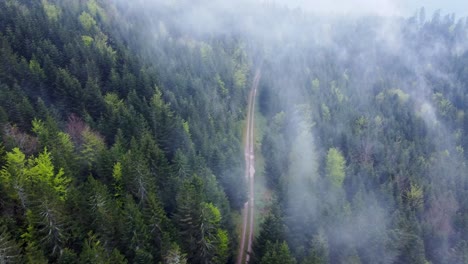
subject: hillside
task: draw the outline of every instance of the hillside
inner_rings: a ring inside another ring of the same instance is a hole
[[[436,12],[427,16],[423,8],[412,17],[372,15],[322,14],[263,1],[81,0],[1,0],[0,11],[0,263],[234,263],[238,255],[252,263],[422,263],[468,264],[468,20]],[[255,226],[251,255],[239,254],[242,226]],[[258,179],[265,179],[264,193],[254,193],[254,179],[247,180],[253,169]],[[255,154],[262,156],[254,169],[244,167],[244,150],[253,159]],[[256,214],[242,215],[242,208],[261,203],[263,207]],[[249,100],[250,87],[255,87],[257,99]],[[257,118],[267,121],[265,127],[252,123]]]
[[[0,68],[0,118],[2,139],[1,164],[1,250],[12,262],[45,263],[49,262],[68,263],[170,262],[177,258],[187,258],[194,262],[212,261],[222,263],[230,259],[236,245],[231,209],[239,209],[245,198],[243,171],[241,151],[243,109],[246,104],[245,84],[249,78],[249,64],[241,42],[231,39],[180,40],[165,36],[155,37],[153,44],[159,48],[148,50],[157,60],[150,60],[137,44],[146,36],[135,31],[147,18],[132,17],[134,13],[119,5],[94,1],[8,1],[0,1],[0,52],[2,60]]]

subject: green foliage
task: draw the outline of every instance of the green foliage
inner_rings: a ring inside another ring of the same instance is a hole
[[[121,233],[121,226],[119,225],[118,218],[121,217],[119,210],[118,203],[112,199],[110,194],[106,186],[100,182],[91,177],[88,177],[86,188],[85,200],[86,208],[89,212],[88,216],[93,224],[96,232],[105,243],[110,243],[117,237],[117,233]]]
[[[90,47],[94,40],[91,36],[84,35],[82,36],[82,40],[85,46]]]
[[[346,100],[346,96],[345,96],[340,88],[340,87],[337,86],[336,81],[332,81],[331,84],[330,89],[335,98],[335,99],[339,105],[340,104],[342,103]]]
[[[164,258],[164,263],[169,264],[185,264],[187,263],[186,254],[181,253],[179,246],[176,244],[172,244],[170,249]]]
[[[25,156],[18,148],[14,148],[12,151],[7,153],[6,158],[6,164],[0,173],[3,180],[3,184],[15,199],[20,199],[24,206],[26,198],[24,191],[28,193],[39,192],[43,195],[45,194],[57,197],[61,200],[65,200],[66,198],[68,187],[71,182],[71,179],[64,175],[63,169],[59,169],[57,173],[51,160],[50,153],[46,150],[37,157],[29,157],[27,160]]]
[[[212,261],[214,263],[225,263],[229,256],[228,247],[229,249],[229,240],[228,235],[226,231],[219,228],[221,221],[221,215],[219,209],[210,203],[204,203],[202,206],[202,224],[201,228],[202,236],[202,243],[206,243],[204,250],[214,252],[206,252],[207,257],[211,255]]]
[[[83,142],[81,153],[82,160],[90,170],[94,166],[105,149],[105,144],[103,139],[100,135],[95,132],[88,130],[82,132]]]
[[[91,30],[96,28],[97,24],[93,17],[88,13],[84,11],[83,11],[79,17],[79,20],[81,24],[86,31],[91,31]]]
[[[127,196],[125,200],[124,215],[126,225],[123,233],[124,237],[124,241],[128,244],[129,252],[127,252],[127,255],[131,256],[132,259],[139,260],[145,262],[151,261],[153,257],[147,250],[149,246],[150,233],[148,229],[148,225],[146,225],[144,217],[141,210],[140,210],[135,202],[131,196]]]
[[[7,232],[5,227],[3,225],[0,229],[0,263],[18,263],[22,262],[22,257],[20,253],[20,248]]]
[[[207,262],[225,262],[229,256],[228,247],[228,237],[226,231],[220,228],[222,218],[219,209],[211,203],[202,202],[202,198],[199,192],[202,188],[200,178],[194,177],[189,181],[185,181],[183,191],[179,193],[177,199],[178,207],[176,213],[176,218],[181,231],[182,242],[188,255],[188,260],[192,262],[202,263]]]
[[[278,208],[274,207],[269,215],[266,216],[263,223],[261,223],[260,232],[258,236],[254,242],[254,259],[256,264],[266,253],[269,245],[274,242],[284,240],[285,236],[284,231],[284,225],[280,218],[280,213]]]
[[[228,234],[226,230],[218,229],[216,239],[217,247],[213,261],[215,263],[226,263],[228,259],[229,255],[229,238]]]
[[[29,258],[42,258],[38,242],[40,238],[41,245],[47,248],[51,255],[56,255],[61,249],[65,241],[65,236],[61,208],[61,204],[66,200],[69,186],[71,179],[65,176],[61,168],[56,174],[47,149],[37,157],[29,157],[27,160],[25,156],[17,147],[7,154],[7,159],[6,164],[0,173],[3,180],[4,187],[7,191],[11,199],[18,202],[24,209],[29,208],[26,215],[29,224],[27,233],[22,236],[27,243],[26,254]]]
[[[330,148],[327,155],[326,160],[326,168],[327,176],[330,180],[333,185],[337,187],[341,187],[345,178],[345,170],[346,162],[343,156],[339,150],[335,148]]]
[[[107,57],[108,61],[107,65],[104,65],[107,67],[113,67],[116,60],[116,51],[109,45],[108,44],[108,36],[100,32],[94,37],[94,45],[100,52],[103,56]]]
[[[47,17],[50,21],[57,22],[61,15],[61,9],[55,5],[50,3],[46,0],[42,0],[42,5],[47,16]]]
[[[31,210],[26,210],[26,217],[28,221],[28,225],[26,230],[21,236],[22,241],[25,243],[24,256],[28,263],[38,263],[43,264],[48,263],[46,258],[43,252],[40,248],[40,244],[36,240],[36,236],[37,232],[33,225],[34,221],[34,216]]]
[[[114,194],[116,198],[121,197],[123,192],[122,179],[122,167],[120,162],[116,162],[118,163],[115,163],[113,169],[112,176],[114,179],[114,184],[115,194]]]
[[[80,263],[93,264],[123,264],[127,262],[123,256],[115,249],[111,252],[106,251],[101,243],[94,234],[88,232],[88,238],[86,239],[82,253],[80,255]]]
[[[172,254],[174,263],[186,263],[186,260],[225,263],[231,259],[234,249],[232,240],[235,236],[230,211],[232,204],[240,208],[245,198],[242,177],[237,177],[241,170],[241,135],[237,125],[243,117],[239,107],[244,105],[250,70],[248,53],[242,41],[229,38],[223,41],[208,39],[170,44],[174,24],[167,15],[160,16],[159,36],[150,50],[138,46],[147,35],[139,25],[150,25],[149,16],[130,15],[132,9],[119,7],[121,3],[93,0],[80,2],[45,0],[35,3],[8,0],[0,2],[0,53],[3,59],[0,65],[0,119],[6,152],[0,155],[0,181],[1,219],[10,219],[7,226],[14,238],[20,233],[24,258],[31,263],[101,263],[150,262],[159,263]],[[196,191],[183,199],[184,182],[194,174],[205,175],[190,183]],[[156,60],[150,54],[160,54],[156,49],[169,48]],[[192,223],[185,222],[175,215],[184,215],[194,219]],[[176,242],[181,249],[172,246]]]
[[[241,88],[245,87],[247,78],[246,75],[246,70],[245,68],[241,68],[236,71],[234,76],[235,84],[236,87]]]
[[[241,124],[254,67],[261,65],[259,104],[268,124],[261,143],[268,194],[257,199],[274,199],[275,207],[267,216],[255,240],[253,262],[278,263],[375,263],[465,263],[467,258],[468,226],[466,184],[468,137],[466,89],[468,82],[467,54],[462,53],[468,29],[463,20],[437,14],[428,22],[422,11],[419,18],[345,18],[318,22],[312,15],[269,6],[251,10],[252,17],[245,19],[236,11],[224,13],[221,17],[233,21],[253,21],[252,28],[263,24],[262,19],[272,15],[261,39],[243,34],[250,26],[238,31],[211,32],[209,27],[203,27],[203,33],[187,32],[178,18],[194,3],[156,3],[139,8],[139,3],[124,1],[0,0],[0,122],[1,126],[0,163],[0,257],[20,255],[17,262],[41,263],[233,263],[237,234],[230,215],[245,204],[246,195],[243,165]],[[388,36],[398,36],[398,43],[405,51],[394,49]],[[298,34],[293,29],[298,26],[307,30]],[[316,36],[333,36],[321,40]]]
[[[217,225],[220,223],[221,219],[221,215],[218,208],[217,208],[211,203],[204,203],[202,206],[202,213],[204,216],[207,222],[212,225]]]
[[[259,263],[262,264],[295,264],[296,262],[289,250],[289,248],[285,241],[282,242],[268,243],[266,247],[267,247],[265,255],[264,255]]]
[[[99,16],[101,20],[105,21],[107,20],[107,16],[105,11],[103,9],[97,2],[96,0],[89,0],[87,3],[87,7],[89,11],[89,12],[93,17],[97,17]]]
[[[119,99],[117,94],[113,93],[107,93],[104,97],[104,101],[109,110],[114,113],[118,111],[118,109],[124,107],[124,105],[123,100],[121,100]]]
[[[406,193],[406,197],[410,206],[415,209],[421,209],[423,205],[424,202],[423,197],[423,190],[421,186],[419,186],[416,184],[411,183],[409,190]]]
[[[222,96],[227,96],[228,94],[228,89],[227,89],[225,84],[219,75],[217,75],[216,78],[220,92]]]
[[[42,143],[42,144],[47,145],[49,144],[50,138],[49,132],[44,123],[42,120],[34,119],[32,122],[32,130],[39,138]]]
[[[235,50],[233,55],[235,59],[234,84],[235,87],[239,89],[244,89],[246,86],[247,79],[247,75],[249,70],[249,68],[247,64],[247,56],[244,47],[240,46]]]
[[[184,130],[186,134],[190,135],[190,129],[188,121],[183,121],[182,125]]]
[[[64,248],[66,249],[63,249],[59,258],[58,257],[57,263],[62,264],[77,264],[79,263],[79,259],[76,253],[72,250],[68,248]]]
[[[5,154],[6,156],[5,146],[4,148],[3,142],[0,142],[0,166],[2,169],[5,163],[6,159]]]
[[[75,147],[69,135],[63,132],[59,131],[57,126],[50,116],[45,121],[34,119],[32,122],[32,128],[33,132],[38,136],[39,142],[42,146],[47,148],[50,152],[51,160],[53,160],[56,166],[63,168],[65,174],[67,174],[70,176],[76,173],[76,166],[74,153]]]
[[[40,79],[41,80],[45,79],[46,77],[44,70],[42,69],[40,65],[36,60],[32,59],[29,64],[29,68],[31,72],[35,77]]]
[[[67,190],[70,183],[71,179],[64,175],[63,169],[59,169],[57,173],[54,172],[54,167],[51,160],[50,154],[46,150],[37,157],[33,159],[29,159],[28,164],[29,169],[23,173],[29,178],[27,179],[33,182],[39,182],[44,183],[50,186],[60,198],[62,200],[66,199]]]
[[[42,246],[46,246],[50,255],[54,256],[59,255],[67,239],[65,231],[65,226],[62,213],[60,209],[60,204],[54,201],[44,200],[46,201],[41,202],[40,205],[35,208],[32,217],[34,220],[33,224],[37,225],[38,231],[38,235],[42,238],[40,239]]]

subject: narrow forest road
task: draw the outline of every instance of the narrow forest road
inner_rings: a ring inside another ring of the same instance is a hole
[[[248,187],[248,199],[242,211],[243,218],[241,240],[240,238],[239,250],[236,264],[249,263],[250,255],[252,251],[252,244],[254,232],[253,233],[254,225],[254,182],[255,166],[254,137],[255,139],[254,130],[255,100],[256,95],[261,73],[260,69],[257,69],[249,95],[248,101],[247,120],[244,156],[245,154],[245,175]]]

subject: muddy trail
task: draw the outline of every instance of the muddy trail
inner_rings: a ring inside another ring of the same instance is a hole
[[[248,189],[248,199],[242,211],[242,230],[237,260],[236,264],[249,263],[254,233],[254,186],[255,164],[254,139],[255,138],[254,131],[255,100],[261,73],[262,72],[258,69],[255,74],[248,100],[246,135],[244,155],[245,155],[245,173]]]

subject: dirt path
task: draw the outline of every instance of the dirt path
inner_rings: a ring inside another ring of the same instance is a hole
[[[245,175],[247,182],[249,191],[248,192],[248,199],[242,211],[243,217],[242,233],[237,260],[237,264],[248,263],[250,258],[250,254],[252,251],[252,247],[254,223],[254,180],[255,168],[254,136],[254,126],[255,104],[255,99],[261,74],[261,70],[257,69],[249,96],[248,103],[247,124],[246,128],[245,157]]]

